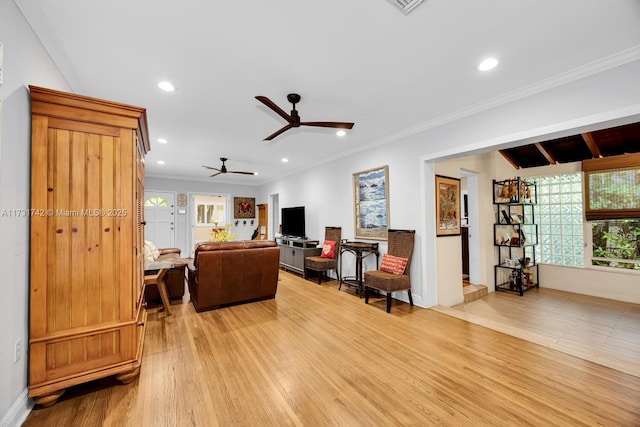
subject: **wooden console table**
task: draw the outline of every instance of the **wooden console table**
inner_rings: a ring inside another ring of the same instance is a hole
[[[167,316],[171,316],[170,300],[166,286],[165,281],[165,276],[168,270],[169,269],[164,268],[153,274],[145,274],[144,279],[144,285],[156,284],[165,310],[166,310]]]
[[[357,288],[357,294],[361,297],[364,289],[363,280],[363,261],[367,256],[374,255],[376,256],[376,268],[378,267],[379,261],[378,243],[372,243],[356,241],[348,241],[340,244],[340,280],[339,291],[344,283],[347,286],[352,286]],[[344,276],[342,272],[343,254],[348,251],[356,256],[356,271],[354,276]]]

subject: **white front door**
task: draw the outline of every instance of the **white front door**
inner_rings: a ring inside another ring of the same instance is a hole
[[[171,248],[175,247],[175,223],[174,225],[175,215],[174,209],[175,203],[175,193],[169,192],[159,192],[145,191],[144,213],[146,222],[145,229],[145,239],[150,241],[158,248]]]

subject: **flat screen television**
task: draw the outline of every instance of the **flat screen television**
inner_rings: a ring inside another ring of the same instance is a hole
[[[286,236],[305,238],[305,210],[304,206],[300,206],[296,207],[281,208],[282,234]]]

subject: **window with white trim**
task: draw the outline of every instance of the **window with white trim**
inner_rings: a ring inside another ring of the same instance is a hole
[[[222,225],[226,224],[226,214],[225,203],[206,202],[196,204],[196,225]]]
[[[640,152],[618,156],[586,160],[582,162],[585,184],[586,217],[590,222],[592,235],[590,263],[593,265],[640,271]]]
[[[634,270],[640,271],[640,219],[612,219],[608,220],[597,220],[591,222],[592,228],[592,252],[591,263],[592,265]]]

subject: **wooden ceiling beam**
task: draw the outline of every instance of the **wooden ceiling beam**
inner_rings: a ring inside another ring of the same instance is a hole
[[[536,142],[534,145],[536,146],[536,147],[549,163],[551,165],[555,165],[557,162],[550,152],[548,152],[541,143]]]
[[[590,132],[585,132],[587,133],[582,133],[581,135],[583,139],[593,156],[593,158],[601,158],[603,157],[599,148],[592,133]]]
[[[520,167],[514,159],[504,150],[499,150],[500,154],[516,169],[520,169]]]

